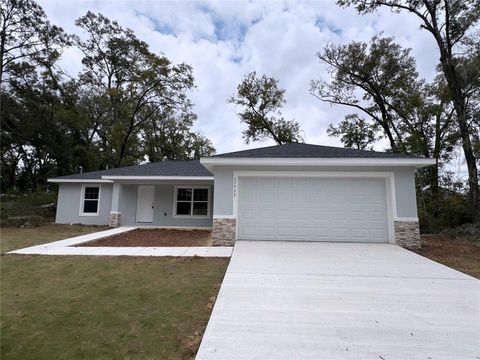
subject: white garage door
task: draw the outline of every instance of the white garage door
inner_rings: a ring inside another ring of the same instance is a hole
[[[388,242],[388,233],[386,187],[384,179],[306,178],[260,178],[240,177],[238,189],[238,239],[249,240],[288,240],[329,241],[384,242]]]

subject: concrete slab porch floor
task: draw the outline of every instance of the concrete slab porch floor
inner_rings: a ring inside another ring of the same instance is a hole
[[[197,360],[218,359],[468,359],[480,359],[480,281],[394,245],[386,244],[238,241],[196,358]]]

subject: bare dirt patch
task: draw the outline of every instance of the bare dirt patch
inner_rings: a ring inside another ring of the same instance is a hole
[[[127,232],[95,240],[77,245],[77,246],[100,247],[187,247],[194,246],[198,247],[207,246],[211,246],[211,230],[188,230],[166,229],[136,229]]]
[[[462,238],[443,235],[422,235],[422,248],[414,252],[438,262],[480,279],[480,241],[473,241]]]

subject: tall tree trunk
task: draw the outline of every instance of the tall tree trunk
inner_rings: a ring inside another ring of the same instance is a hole
[[[451,95],[453,104],[457,117],[460,133],[462,140],[462,146],[467,166],[468,172],[469,196],[474,220],[480,220],[480,202],[479,185],[478,172],[476,160],[473,150],[470,135],[470,130],[468,124],[467,108],[461,85],[459,82],[459,77],[456,71],[455,66],[449,58],[445,50],[442,50],[440,59],[445,76]]]

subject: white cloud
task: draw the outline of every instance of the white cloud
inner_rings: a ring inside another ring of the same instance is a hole
[[[305,132],[305,140],[310,143],[340,145],[339,140],[327,136],[325,131],[330,123],[340,121],[350,110],[322,103],[309,94],[309,84],[311,80],[326,75],[325,69],[317,61],[315,53],[328,43],[344,44],[353,41],[368,41],[372,36],[381,32],[386,36],[392,36],[404,46],[411,47],[421,75],[430,78],[434,76],[438,56],[434,45],[426,32],[419,30],[419,21],[413,16],[384,11],[360,17],[352,8],[341,9],[332,1],[305,2],[210,2],[120,1],[116,2],[50,1],[42,0],[40,4],[52,22],[63,27],[67,32],[81,34],[73,22],[88,11],[100,12],[124,26],[133,29],[138,37],[148,43],[153,51],[163,53],[174,62],[184,62],[193,65],[197,88],[191,95],[199,119],[195,127],[212,140],[219,153],[263,145],[258,143],[245,145],[241,137],[243,126],[235,115],[232,105],[225,102],[235,91],[236,87],[246,73],[254,71],[277,77],[282,87],[286,89],[287,103],[283,112],[286,118],[298,120]],[[74,76],[81,68],[81,55],[77,49],[66,49],[61,64]]]

